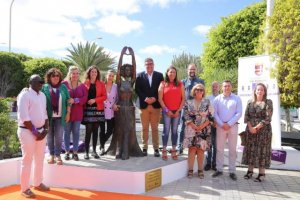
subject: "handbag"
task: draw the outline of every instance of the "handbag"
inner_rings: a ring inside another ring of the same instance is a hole
[[[247,132],[245,131],[243,131],[240,133],[239,134],[241,141],[241,145],[244,146],[246,145],[246,136]]]

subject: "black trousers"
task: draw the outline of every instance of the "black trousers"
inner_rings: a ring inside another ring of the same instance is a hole
[[[98,137],[98,130],[100,125],[100,131],[99,136],[100,134],[100,139],[101,141],[101,136],[105,131],[105,122],[99,122],[97,123],[92,123],[86,124],[86,128],[85,143],[85,149],[86,153],[89,153],[89,149],[90,143],[91,135],[93,135],[92,140],[93,147],[93,151],[97,152],[96,151],[96,149]],[[101,145],[101,142],[100,143]]]
[[[100,127],[100,146],[101,144],[100,148],[104,148],[104,146],[105,144],[112,134],[114,130],[114,118],[107,120],[106,121],[106,133],[104,129],[103,132]]]

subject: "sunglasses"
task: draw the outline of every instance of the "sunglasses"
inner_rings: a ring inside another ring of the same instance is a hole
[[[203,92],[205,90],[201,89],[197,88],[197,89],[194,90],[196,91]]]
[[[61,77],[57,74],[52,74],[51,77]]]

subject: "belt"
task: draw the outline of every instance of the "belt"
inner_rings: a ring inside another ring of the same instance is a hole
[[[28,129],[29,130],[27,127],[23,126],[19,126],[19,128]],[[39,131],[45,129],[42,127],[36,129],[39,130]]]

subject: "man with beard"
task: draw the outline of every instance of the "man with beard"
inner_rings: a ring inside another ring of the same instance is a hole
[[[193,86],[199,83],[203,84],[204,86],[204,80],[201,79],[196,76],[197,72],[197,69],[196,64],[192,63],[188,65],[187,74],[188,72],[188,77],[182,80],[183,85],[184,83],[185,95],[185,99],[186,101],[192,99],[194,98],[190,95]],[[182,144],[184,137],[185,123],[184,112],[182,112],[181,115],[181,128],[178,145],[177,150],[178,148],[179,154],[181,154],[183,153],[183,148]]]

